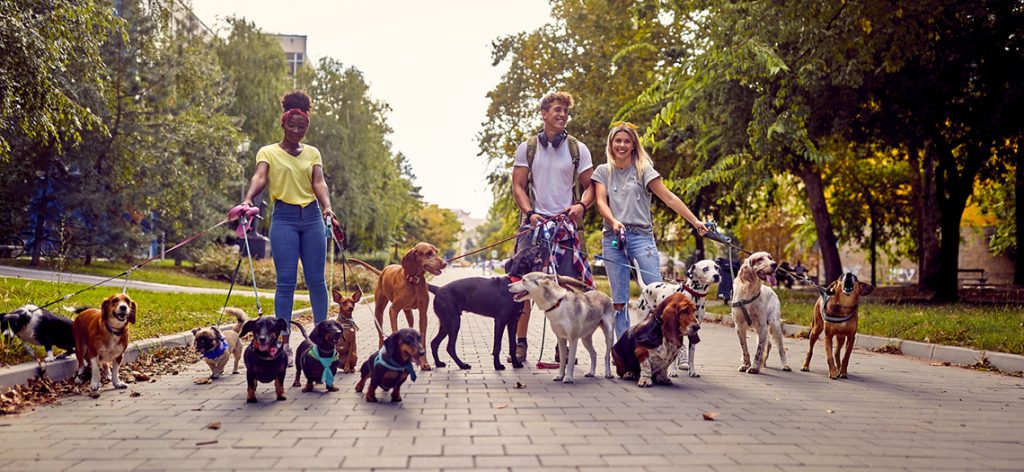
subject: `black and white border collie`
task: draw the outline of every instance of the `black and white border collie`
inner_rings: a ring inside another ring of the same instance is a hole
[[[0,320],[0,329],[5,337],[12,338],[16,336],[25,342],[27,351],[34,356],[27,344],[41,345],[47,351],[45,361],[53,361],[55,358],[53,354],[53,347],[58,346],[69,353],[74,351],[74,340],[72,332],[72,320],[59,316],[47,310],[34,305],[28,304],[6,314]]]

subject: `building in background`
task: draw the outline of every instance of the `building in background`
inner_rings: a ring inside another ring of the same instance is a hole
[[[306,62],[307,36],[303,35],[286,35],[280,34],[275,36],[280,42],[281,46],[284,51],[290,76],[294,78],[299,70]]]

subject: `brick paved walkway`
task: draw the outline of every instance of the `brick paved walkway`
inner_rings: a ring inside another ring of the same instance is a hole
[[[353,390],[355,375],[340,375],[337,394],[308,393],[289,388],[287,402],[273,402],[271,385],[260,386],[258,405],[244,404],[244,375],[228,376],[211,385],[192,385],[192,378],[208,374],[205,364],[196,364],[178,376],[163,376],[157,382],[131,386],[141,397],[104,387],[98,400],[81,397],[19,417],[0,418],[0,470],[257,470],[344,469],[488,470],[575,469],[741,471],[770,470],[1024,470],[1024,379],[928,364],[899,357],[856,350],[847,381],[828,381],[823,354],[817,352],[812,373],[780,372],[776,355],[763,375],[738,373],[739,350],[733,329],[712,325],[704,327],[697,362],[701,379],[680,378],[675,386],[639,390],[631,381],[579,378],[576,386],[551,382],[554,372],[533,369],[542,330],[538,311],[530,327],[532,357],[526,369],[495,372],[490,365],[492,321],[471,314],[464,319],[460,344],[461,357],[475,367],[469,371],[446,369],[420,374],[419,381],[403,388],[404,403],[367,404]],[[362,356],[375,346],[371,309],[361,305],[357,311]],[[806,351],[806,340],[786,339],[792,366],[798,368]],[[716,421],[703,421],[703,412],[718,412]],[[444,278],[477,273],[455,269]],[[214,420],[223,424],[219,431],[204,428]],[[552,337],[548,336],[547,359],[551,358]]]

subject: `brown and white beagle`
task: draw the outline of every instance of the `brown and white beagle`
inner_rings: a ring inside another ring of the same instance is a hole
[[[82,310],[74,320],[72,326],[78,368],[77,375],[81,379],[85,372],[86,367],[91,367],[91,389],[94,393],[100,388],[101,368],[110,367],[110,377],[114,388],[123,389],[128,387],[119,379],[118,371],[128,344],[130,327],[136,322],[137,303],[124,293],[110,296],[104,301],[99,309],[91,308]]]

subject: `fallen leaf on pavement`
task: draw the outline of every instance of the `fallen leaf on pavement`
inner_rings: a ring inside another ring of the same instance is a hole
[[[834,413],[834,410],[829,409],[825,411],[827,412],[826,413],[830,414]]]
[[[494,407],[497,409],[504,409],[508,407],[508,404],[499,404]]]
[[[718,415],[718,413],[713,411],[703,412],[703,419],[706,421],[714,421],[715,419]]]
[[[141,396],[141,393],[133,390],[133,391],[130,392],[129,396],[135,398],[133,397],[137,397]]]
[[[929,365],[933,366],[949,366],[952,364],[951,363],[947,361],[942,361],[944,362],[934,362]]]
[[[212,383],[212,380],[208,377],[202,377],[204,378],[199,378],[193,379],[193,383],[197,385],[201,385],[210,384]]]
[[[207,429],[215,430],[219,430],[221,427],[221,422],[217,421],[215,421],[207,425]]]
[[[197,441],[196,446],[200,446],[216,444],[219,442],[216,440],[212,440],[210,441],[206,441],[198,442]]]
[[[132,371],[131,373],[134,378],[138,381],[143,382],[150,380],[150,376],[145,373],[138,371]]]
[[[516,382],[516,384],[514,388],[518,389],[522,389],[526,388],[526,385],[521,383],[522,382]]]

